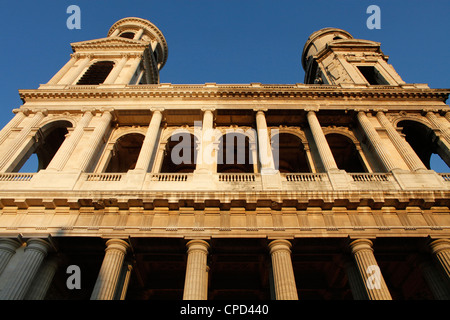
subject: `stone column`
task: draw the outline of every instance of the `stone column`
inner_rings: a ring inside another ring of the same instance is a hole
[[[203,113],[203,119],[201,132],[201,136],[200,147],[197,154],[196,165],[196,173],[211,173],[215,171],[215,168],[213,168],[216,164],[216,153],[214,150],[213,140],[214,136],[214,109],[210,108],[205,108],[207,109],[202,109]]]
[[[188,252],[187,250],[188,255],[183,298],[185,300],[207,300],[207,290],[204,289],[207,287],[207,260],[208,250],[210,247],[206,241],[200,240],[192,240],[187,243]]]
[[[127,56],[123,56],[117,65],[115,65],[111,72],[107,77],[103,83],[104,84],[113,84],[117,79],[120,73],[123,69],[128,59],[128,57]]]
[[[260,110],[256,110],[256,121],[258,142],[259,152],[261,167],[261,174],[264,174],[266,172],[271,173],[275,171],[275,165],[271,148],[271,144],[267,125],[265,116],[264,111]]]
[[[338,168],[332,153],[325,136],[323,132],[320,124],[314,111],[308,111],[307,116],[308,122],[316,145],[321,159],[323,164],[326,171],[337,170]]]
[[[40,239],[31,239],[27,241],[27,245],[21,258],[21,261],[17,264],[17,268],[15,269],[7,280],[3,289],[0,293],[0,300],[22,300],[30,287],[44,259],[51,248],[51,246],[46,240]]]
[[[12,129],[17,127],[26,117],[27,116],[29,111],[26,109],[15,109],[12,111],[16,114],[0,132],[0,145],[7,139]]]
[[[19,248],[21,244],[20,242],[14,239],[3,238],[1,239],[0,240],[0,275],[6,267],[11,258],[15,253],[17,248]]]
[[[430,248],[433,255],[441,268],[446,275],[448,280],[450,280],[450,239],[438,239],[430,243]]]
[[[434,264],[430,261],[425,259],[419,263],[420,267],[423,272],[424,278],[433,294],[434,298],[437,300],[450,300],[450,288],[448,279],[443,278],[440,272],[436,269]]]
[[[30,287],[24,298],[26,300],[42,300],[44,299],[51,284],[54,276],[56,272],[58,266],[58,262],[56,257],[52,257],[45,261],[42,265],[39,270]]]
[[[143,29],[139,29],[139,30],[135,35],[133,39],[136,40],[140,40],[144,32],[144,31]]]
[[[117,285],[125,256],[129,247],[128,243],[119,239],[111,239],[106,242],[107,247],[105,250],[105,256],[91,296],[91,300],[113,300],[115,295]]]
[[[86,146],[86,150],[83,155],[80,161],[79,169],[82,171],[86,171],[88,168],[91,161],[93,157],[96,153],[103,138],[111,124],[113,118],[112,111],[104,111],[101,117],[100,123],[97,124],[89,140],[89,142]]]
[[[68,71],[69,70],[72,68],[77,61],[78,59],[76,55],[77,54],[72,54],[71,58],[55,75],[51,78],[47,84],[52,85],[57,84]]]
[[[157,140],[162,119],[162,113],[163,109],[152,109],[153,113],[147,132],[142,145],[136,165],[134,170],[138,170],[148,172],[149,167],[150,163]]]
[[[89,65],[91,61],[91,57],[87,56],[87,57],[77,59],[76,64],[72,65],[70,69],[68,69],[64,76],[57,82],[57,84],[70,85],[72,85],[74,82],[80,75],[83,70]]]
[[[376,116],[380,123],[386,130],[389,137],[405,161],[409,168],[413,171],[420,169],[427,169],[420,159],[406,140],[399,134],[397,130],[387,118],[383,112],[378,112]]]
[[[450,142],[450,127],[449,125],[445,126],[436,115],[435,113],[431,112],[427,112],[426,115],[427,119],[436,127],[438,128],[441,133],[441,135],[449,144]],[[446,120],[443,121],[447,122]]]
[[[69,158],[72,154],[78,143],[81,139],[84,133],[84,129],[88,126],[93,117],[93,111],[86,111],[83,116],[75,128],[65,140],[61,146],[58,150],[55,155],[46,169],[47,170],[62,171]]]
[[[344,262],[344,266],[348,278],[349,284],[354,300],[368,300],[366,293],[365,287],[362,282],[357,269],[354,262],[350,260]]]
[[[4,168],[18,150],[24,143],[28,139],[34,139],[30,135],[32,128],[37,127],[39,123],[43,120],[46,114],[46,110],[42,111],[36,111],[33,116],[31,120],[27,124],[14,139],[12,142],[5,145],[0,154],[0,169],[4,169],[8,170],[10,168]]]
[[[373,253],[372,245],[373,245],[371,241],[367,239],[358,239],[350,243],[350,247],[366,291],[367,295],[370,300],[393,300],[390,294]]]
[[[391,170],[399,167],[395,162],[395,157],[390,156],[386,149],[384,148],[383,143],[380,137],[376,131],[374,127],[368,118],[365,112],[359,111],[357,117],[359,122],[375,151],[378,156],[382,162],[387,171],[391,171]]]
[[[286,240],[274,240],[269,245],[272,263],[275,291],[277,300],[298,300],[298,295],[295,280],[291,258],[291,243]]]
[[[449,123],[450,121],[450,112],[446,112],[445,117],[446,118]]]

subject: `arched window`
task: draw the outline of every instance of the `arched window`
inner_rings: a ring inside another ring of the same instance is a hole
[[[298,136],[288,133],[279,133],[272,142],[273,155],[274,153],[275,167],[277,169],[283,173],[290,173],[311,172],[308,162],[304,146],[301,140]]]
[[[57,121],[46,125],[38,131],[32,145],[27,148],[27,151],[24,155],[18,162],[13,172],[36,172],[40,170],[46,169],[49,164],[64,141],[66,136],[68,133],[68,127],[72,127],[71,123],[67,121]]]
[[[419,122],[411,120],[403,120],[396,125],[401,128],[407,142],[408,142],[427,168],[432,169],[438,172],[449,172],[450,160],[450,151],[441,141],[431,129],[425,125]],[[438,160],[439,165],[433,165],[431,160],[432,156]]]
[[[191,173],[195,170],[196,166],[197,153],[198,139],[192,134],[188,132],[179,132],[174,134],[168,139],[160,172],[163,173]]]
[[[247,135],[240,133],[228,133],[221,136],[219,140],[219,145],[217,157],[217,173],[253,173],[254,171],[252,154],[250,148],[250,140]]]
[[[111,173],[123,173],[128,171],[134,169],[145,137],[144,135],[136,133],[131,133],[123,136],[119,138],[116,142],[114,147],[114,151],[112,156],[107,167],[106,172]]]
[[[337,165],[339,169],[344,170],[348,172],[358,173],[362,173],[367,171],[364,166],[360,155],[353,141],[349,138],[341,134],[335,133],[326,134],[326,139],[332,152],[334,158]]]
[[[83,76],[79,80],[76,85],[97,85],[103,83],[106,79],[112,70],[114,66],[114,62],[110,61],[98,61],[90,66]]]

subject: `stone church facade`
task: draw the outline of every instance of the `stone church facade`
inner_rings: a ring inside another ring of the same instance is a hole
[[[430,170],[430,155],[437,154],[450,166],[450,110],[446,102],[450,89],[430,89],[428,85],[405,83],[380,48],[380,43],[358,39],[342,29],[326,28],[311,34],[304,47],[301,62],[305,72],[305,83],[272,85],[260,84],[172,84],[159,82],[159,73],[168,59],[168,45],[161,31],[148,20],[127,17],[115,23],[105,38],[72,43],[72,56],[50,81],[36,89],[19,90],[23,105],[14,110],[15,116],[0,132],[0,299],[92,299],[96,300],[133,299],[166,299],[331,300],[450,299],[450,175]],[[20,170],[33,153],[40,163],[37,172],[25,173]],[[80,271],[81,287],[69,288],[70,269]]]

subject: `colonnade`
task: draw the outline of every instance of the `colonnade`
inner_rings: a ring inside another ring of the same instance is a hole
[[[59,171],[66,170],[87,172],[91,170],[93,161],[101,147],[115,117],[113,108],[102,110],[85,110],[78,123],[65,140],[47,167],[48,171]],[[375,114],[380,127],[378,129],[364,111],[358,111],[356,118],[367,140],[380,162],[387,172],[400,168],[408,169],[414,171],[427,168],[410,145],[394,126],[383,111],[379,111]],[[29,147],[34,140],[33,132],[45,118],[47,114],[46,110],[24,110],[18,110],[16,115],[0,133],[0,163],[0,172],[11,172],[26,152],[23,148]],[[153,154],[158,143],[160,129],[163,119],[164,108],[151,108],[152,115],[136,165],[135,172],[145,173],[151,170],[151,161],[157,157]],[[316,110],[306,110],[306,119],[312,134],[313,143],[315,144],[325,172],[339,169],[337,165],[318,118]],[[258,138],[258,149],[261,166],[261,172],[274,172],[274,162],[268,128],[264,109],[255,109],[255,116]],[[204,159],[211,159],[211,138],[207,131],[213,128],[213,108],[202,109],[203,113],[202,132],[196,170],[198,173],[211,171],[211,163]],[[448,123],[447,119],[432,112],[427,112],[426,119],[441,132],[440,137],[450,144],[449,130],[442,121]],[[66,165],[82,139],[88,126],[95,128],[87,131],[89,135],[87,147],[81,149],[81,154],[76,154],[80,160],[70,166]],[[378,132],[380,128],[386,132],[386,136],[392,145],[387,145],[387,140],[382,138]],[[17,127],[21,127],[20,132],[16,133],[13,139],[8,139],[9,134],[13,131],[17,131]],[[391,152],[392,148],[396,149],[401,156],[393,156]],[[94,125],[92,122],[93,118],[97,118]]]
[[[52,254],[56,249],[48,239],[30,238],[24,244],[15,239],[0,238],[0,300],[21,300],[25,299],[34,300],[44,299],[58,266],[58,261]],[[346,266],[348,280],[354,299],[385,300],[392,300],[391,295],[381,272],[374,254],[373,244],[371,240],[363,238],[351,240],[348,246],[352,259]],[[92,300],[103,300],[124,299],[128,282],[121,280],[125,258],[131,249],[130,245],[127,241],[120,239],[111,239],[106,242],[105,253],[91,297]],[[187,260],[183,298],[185,300],[208,300],[208,275],[210,270],[208,264],[208,256],[211,252],[211,244],[206,240],[192,240],[186,243]],[[299,300],[298,291],[291,256],[292,242],[285,239],[277,239],[269,242],[267,247],[271,260],[275,296],[277,300]],[[421,266],[424,273],[424,277],[436,299],[450,299],[448,284],[445,283],[450,280],[450,239],[437,239],[429,243],[430,252],[440,271],[431,266],[429,262],[423,262]],[[15,268],[9,268],[7,277],[1,277],[7,268],[16,252],[20,247],[24,248],[19,261],[15,261]],[[129,279],[130,267],[125,278]],[[444,281],[440,280],[440,276],[444,276]]]

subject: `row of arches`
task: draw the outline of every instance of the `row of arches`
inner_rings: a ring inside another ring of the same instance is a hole
[[[243,133],[235,132],[222,134],[216,142],[216,168],[218,173],[253,173],[259,170],[257,146],[254,136]],[[35,172],[46,168],[58,150],[72,126],[72,122],[60,120],[46,125],[39,130],[32,144],[17,164],[14,172]],[[280,132],[273,135],[271,140],[275,166],[281,173],[299,173],[319,171],[316,162],[311,155],[307,139],[291,132]],[[405,137],[427,168],[442,172],[447,172],[450,165],[450,156],[449,151],[438,138],[433,130],[419,122],[411,120],[405,120],[398,123]],[[194,134],[188,131],[174,133],[160,142],[165,146],[159,160],[153,170],[162,173],[192,173],[196,168],[200,139]],[[371,170],[360,147],[349,136],[331,131],[324,134],[331,150],[338,168],[350,172],[367,172]],[[102,172],[119,173],[134,169],[145,137],[144,133],[125,133],[116,139],[114,143],[114,149],[107,164],[101,170]]]

